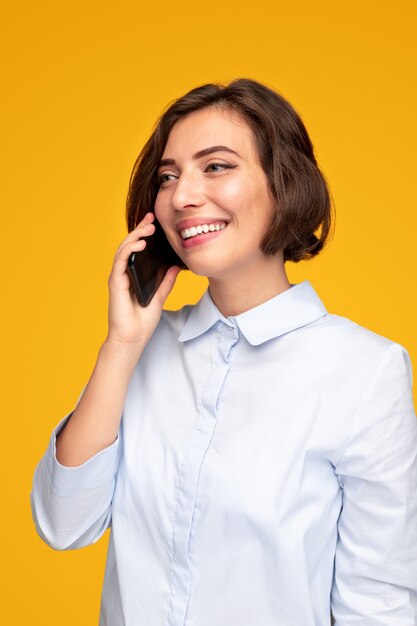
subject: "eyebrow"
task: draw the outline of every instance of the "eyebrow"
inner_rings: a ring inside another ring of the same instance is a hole
[[[206,148],[194,154],[192,158],[196,160],[200,158],[208,155],[215,152],[221,152],[219,151],[228,152],[234,154],[238,157],[241,158],[237,152],[226,146],[218,145],[219,146],[214,146]],[[169,165],[175,165],[176,163],[175,159],[166,158],[161,160],[158,167]]]

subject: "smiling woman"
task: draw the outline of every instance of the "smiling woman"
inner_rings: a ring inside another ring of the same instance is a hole
[[[313,257],[320,252],[327,240],[331,230],[331,205],[328,187],[324,177],[317,165],[312,144],[302,120],[291,105],[279,94],[258,82],[246,79],[232,81],[227,87],[211,84],[198,87],[173,103],[160,117],[151,136],[143,148],[135,164],[132,174],[127,206],[127,219],[129,231],[133,229],[147,211],[152,211],[161,183],[161,167],[177,165],[175,159],[167,150],[170,134],[177,135],[184,124],[196,131],[201,119],[210,120],[212,136],[220,138],[219,145],[203,146],[192,158],[197,161],[212,155],[215,148],[221,148],[239,161],[238,151],[225,142],[221,129],[234,123],[237,127],[233,138],[239,143],[244,142],[246,151],[261,169],[275,203],[275,213],[270,232],[262,243],[262,249],[267,254],[273,254],[282,248],[285,261],[290,260],[294,262]],[[222,163],[227,170],[231,164],[222,159]],[[320,228],[320,237],[315,235]],[[216,129],[218,120],[221,126]],[[193,120],[189,119],[194,112]]]
[[[225,315],[237,314],[275,295],[290,285],[285,277],[281,251],[268,255],[263,252],[260,243],[271,228],[275,213],[275,201],[268,185],[268,179],[259,161],[251,130],[245,121],[221,109],[209,107],[193,113],[176,123],[169,136],[161,161],[177,164],[160,166],[159,178],[163,177],[155,201],[155,214],[171,245],[188,268],[196,274],[207,276],[210,282],[210,293]],[[197,226],[208,228],[208,234],[198,233]],[[221,137],[228,147],[222,149],[217,142]],[[244,306],[237,299],[237,293],[246,299]],[[209,147],[196,153],[197,147],[203,145]],[[185,238],[181,231],[192,228],[196,231],[186,230]],[[176,155],[167,159],[164,155]],[[216,222],[219,229],[214,230]]]
[[[310,282],[289,283],[284,264],[314,257],[323,249],[331,231],[331,202],[327,184],[316,162],[311,141],[299,116],[282,95],[254,80],[239,79],[225,86],[210,84],[197,87],[177,100],[162,114],[133,168],[127,202],[128,234],[117,249],[109,281],[109,328],[92,374],[74,410],[57,424],[43,459],[36,468],[31,499],[34,520],[40,536],[55,549],[73,549],[93,543],[112,527],[101,604],[100,626],[329,626],[332,615],[336,626],[411,626],[417,619],[417,425],[411,391],[412,368],[406,348],[345,318],[329,313]],[[157,261],[166,245],[179,264],[169,268],[147,307],[138,304],[127,269],[131,253]],[[208,277],[209,287],[196,306],[187,305],[178,311],[162,310],[181,267]]]

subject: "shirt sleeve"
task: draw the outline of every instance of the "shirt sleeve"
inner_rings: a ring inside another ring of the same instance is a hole
[[[399,344],[393,342],[388,347],[372,376],[371,380],[354,418],[353,429],[342,459],[335,466],[343,497],[343,503],[339,520],[331,603],[335,626],[414,626],[417,622],[417,424],[412,395],[412,369],[408,352]]]
[[[72,412],[62,419],[53,431],[46,451],[35,470],[30,498],[32,515],[38,534],[51,547],[58,550],[73,549],[83,547],[97,541],[111,524],[111,505],[119,462],[121,428],[116,439],[111,445],[100,451],[81,465],[74,467],[63,466],[56,460],[56,437],[71,417]]]

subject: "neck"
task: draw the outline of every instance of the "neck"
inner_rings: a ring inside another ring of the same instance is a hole
[[[228,279],[227,277],[215,278],[209,278],[209,290],[211,298],[224,317],[235,316],[257,306],[290,288],[290,283],[287,277],[282,255],[269,256],[265,261],[261,277],[257,266],[246,268],[245,272],[240,272],[239,278]]]

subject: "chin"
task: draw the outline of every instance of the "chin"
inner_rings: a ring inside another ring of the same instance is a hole
[[[207,277],[214,277],[222,274],[224,270],[224,266],[220,263],[218,259],[207,260],[201,259],[188,259],[184,261],[190,271],[197,275]]]

